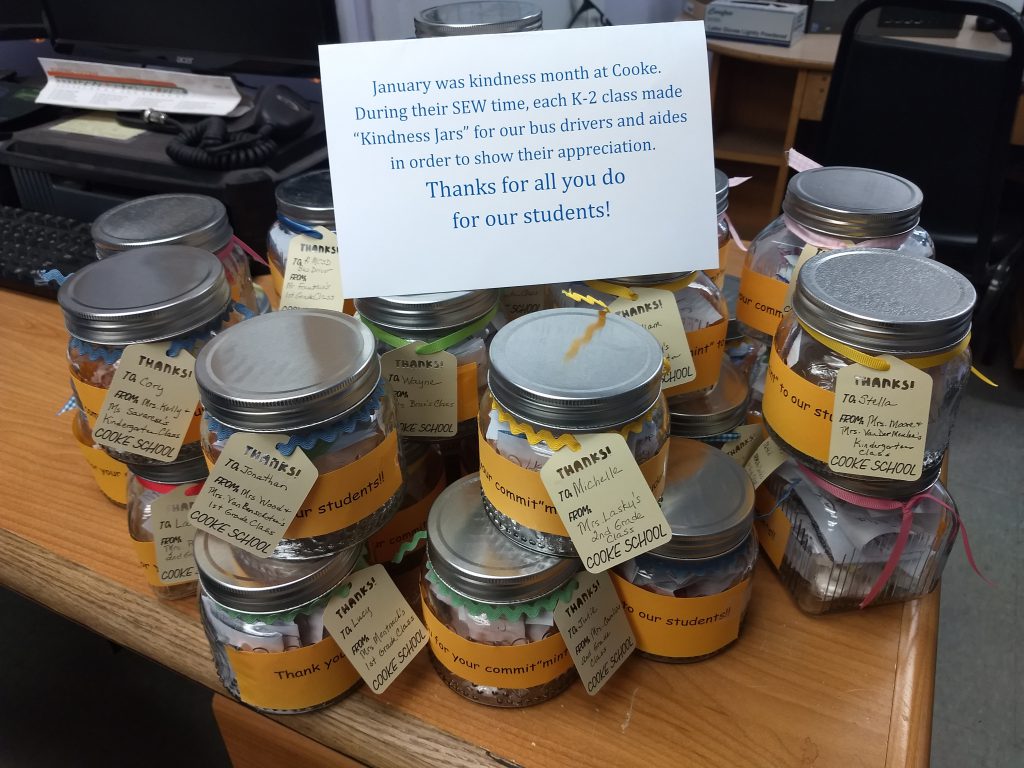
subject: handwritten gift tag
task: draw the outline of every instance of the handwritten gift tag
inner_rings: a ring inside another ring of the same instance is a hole
[[[286,267],[281,293],[280,310],[304,308],[323,309],[342,312],[344,303],[342,287],[339,254],[336,234],[321,226],[314,229],[321,235],[320,240],[304,234],[294,237],[289,244]]]
[[[189,582],[197,580],[198,576],[193,555],[193,541],[197,529],[190,524],[189,517],[195,496],[186,496],[186,492],[191,486],[182,485],[169,493],[158,496],[151,504],[151,522],[155,546],[157,574],[163,586]]]
[[[829,466],[838,472],[866,477],[903,480],[918,480],[922,473],[931,397],[932,381],[928,374],[890,355],[882,355],[891,367],[886,371],[877,371],[858,364],[847,366],[837,373],[835,393],[835,411],[832,423],[829,451]]]
[[[531,285],[529,286],[506,287],[501,290],[500,303],[502,312],[507,320],[511,321],[521,316],[547,308],[547,285]]]
[[[649,331],[661,344],[671,369],[662,377],[662,389],[678,386],[693,380],[697,374],[685,330],[674,294],[668,290],[636,287],[631,289],[637,296],[636,301],[625,298],[616,299],[609,307],[609,311],[637,323]]]
[[[382,376],[389,382],[398,413],[399,433],[402,437],[451,437],[455,435],[458,423],[458,361],[450,352],[442,351],[427,355],[419,355],[416,351],[422,344],[413,343],[390,351],[381,356]]]
[[[737,434],[737,438],[723,444],[721,450],[740,464],[745,466],[762,441],[765,430],[761,424],[740,425],[731,431]]]
[[[763,441],[745,465],[745,470],[755,489],[759,486],[787,460],[788,456],[770,436]]]
[[[658,546],[671,538],[670,528],[659,504],[622,436],[616,433],[578,434],[579,452],[565,448],[556,452],[540,470],[541,479],[586,569],[592,573],[599,573]]]
[[[183,350],[174,358],[167,356],[168,342],[129,345],[125,348],[93,429],[93,441],[114,451],[138,454],[158,462],[170,462],[176,460],[199,401],[199,393],[194,377],[194,356]]]
[[[318,471],[300,447],[287,457],[276,448],[277,444],[288,440],[286,435],[237,432],[228,439],[189,515],[190,524],[258,557],[270,557],[317,479]]]

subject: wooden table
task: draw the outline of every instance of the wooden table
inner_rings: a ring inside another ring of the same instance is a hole
[[[276,718],[287,727],[350,759],[315,746],[333,765],[526,767],[667,765],[724,766],[927,766],[929,753],[938,610],[938,593],[917,602],[813,619],[800,614],[768,565],[758,566],[748,618],[740,641],[723,655],[695,665],[666,665],[633,658],[597,697],[589,698],[579,684],[550,702],[527,710],[500,711],[469,703],[448,690],[432,670],[425,651],[381,698],[362,690],[322,713]],[[56,303],[0,290],[0,309],[4,318],[3,355],[10,366],[1,383],[4,478],[8,493],[0,513],[0,582],[65,616],[214,690],[222,693],[193,600],[162,604],[151,595],[135,562],[123,512],[100,495],[70,434],[70,415],[55,416],[68,394],[65,348],[67,338]],[[217,696],[219,722],[257,720],[255,732],[276,731],[277,750],[310,754],[308,742]],[[232,751],[245,739],[225,737]]]

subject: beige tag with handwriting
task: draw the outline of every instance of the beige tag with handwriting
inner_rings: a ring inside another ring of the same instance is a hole
[[[890,365],[889,371],[876,371],[858,364],[849,365],[838,372],[836,379],[835,402],[829,449],[829,467],[837,473],[883,479],[918,480],[922,474],[931,398],[932,380],[928,374],[890,355],[881,355]]]
[[[158,462],[170,462],[176,460],[199,401],[198,389],[194,377],[194,356],[182,349],[175,358],[166,355],[169,343],[165,341],[158,343],[130,344],[123,352],[93,429],[93,441],[116,451],[141,455]]]
[[[321,226],[314,229],[322,235],[320,240],[307,235],[297,235],[289,242],[285,274],[283,280],[279,310],[306,308],[343,312],[344,298],[341,279],[339,250],[336,234]]]
[[[725,443],[721,450],[740,464],[745,465],[759,446],[765,430],[760,423],[751,425],[742,425],[731,430],[738,435],[737,439]]]
[[[450,438],[455,436],[458,423],[458,363],[456,357],[446,350],[427,355],[419,355],[416,351],[422,344],[412,343],[388,352],[381,356],[382,375],[389,384],[397,409],[400,437]]]
[[[805,244],[791,273],[782,309],[783,312],[791,310],[793,298],[797,283],[797,279],[800,271],[807,260],[820,253],[821,249],[816,246],[809,244]]]
[[[588,694],[595,695],[627,659],[636,647],[636,640],[625,613],[622,602],[607,573],[582,574],[578,576],[579,585],[568,600],[557,605],[554,612],[555,622],[563,638]]]
[[[556,451],[540,470],[541,479],[586,569],[592,573],[602,572],[623,561],[631,559],[671,539],[671,531],[659,504],[622,436],[618,432],[576,435],[581,448],[577,452],[567,448]]]
[[[192,525],[258,557],[270,557],[317,479],[318,470],[298,446],[290,456],[283,455],[275,446],[288,439],[286,435],[237,432],[229,437],[189,515]]]
[[[527,314],[541,310],[546,308],[547,298],[546,299],[547,285],[534,285],[532,286],[521,286],[502,288],[500,296],[500,305],[505,318],[510,321]]]
[[[674,294],[668,290],[637,287],[631,289],[637,296],[636,301],[620,297],[609,306],[609,311],[637,323],[649,331],[662,346],[664,355],[671,368],[662,377],[662,389],[673,387],[692,381],[697,375],[685,330]]]
[[[755,489],[757,488],[788,459],[787,455],[771,437],[765,439],[753,454],[744,467]]]
[[[169,493],[158,496],[151,504],[151,525],[155,545],[157,573],[161,584],[171,585],[196,581],[198,576],[193,554],[193,540],[197,529],[190,524],[189,515],[196,496],[186,496],[184,492],[194,484],[188,484],[176,488]]]
[[[348,580],[349,590],[333,596],[324,609],[324,625],[350,662],[374,693],[383,693],[405,668],[428,643],[428,636],[425,628],[382,565],[377,564],[353,573]]]

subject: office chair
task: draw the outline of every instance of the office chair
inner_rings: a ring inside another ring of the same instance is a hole
[[[825,165],[856,165],[894,172],[917,183],[924,192],[922,223],[935,240],[937,259],[961,271],[976,285],[980,298],[975,318],[976,347],[983,359],[991,349],[992,325],[1016,263],[1024,251],[1024,207],[1003,196],[1011,130],[1024,76],[1024,23],[1008,6],[988,0],[866,0],[854,9],[843,28],[822,122],[817,158]],[[901,39],[867,31],[866,16],[886,7],[973,14],[993,21],[1009,35],[1009,54],[959,49],[923,38]]]

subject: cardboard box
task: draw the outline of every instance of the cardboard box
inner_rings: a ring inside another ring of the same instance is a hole
[[[803,36],[807,19],[807,6],[763,0],[713,0],[705,10],[705,29],[707,37],[738,40],[788,46]]]

